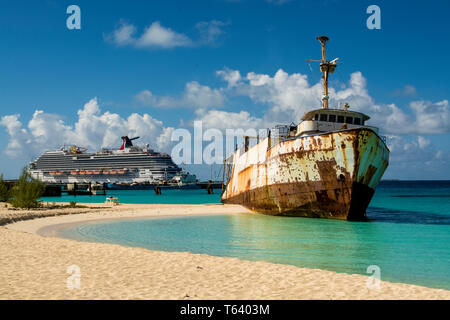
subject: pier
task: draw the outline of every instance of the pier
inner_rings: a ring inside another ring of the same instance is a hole
[[[210,189],[208,188],[217,189],[221,189],[222,187],[222,181],[207,181],[205,182],[197,182],[197,186],[198,186],[202,189]]]
[[[52,184],[46,184],[45,187],[44,197],[58,197],[64,194],[77,196],[78,195],[106,195],[107,188],[106,184],[80,183],[56,183]]]
[[[75,196],[80,195],[107,195],[107,190],[154,190],[157,195],[163,194],[162,190],[179,189],[203,189],[209,194],[214,194],[214,189],[222,189],[222,181],[210,181],[200,181],[190,184],[183,184],[181,185],[164,182],[156,184],[151,184],[147,183],[143,184],[123,184],[125,183],[114,185],[103,183],[45,183],[45,189],[43,197],[60,197],[65,194]],[[15,184],[16,180],[4,180],[10,189]]]
[[[71,195],[106,195],[106,191],[107,187],[105,183],[104,184],[86,183],[45,183],[45,188],[44,192],[43,197],[60,197],[64,193]],[[18,180],[3,180],[6,184],[8,189],[11,189]]]

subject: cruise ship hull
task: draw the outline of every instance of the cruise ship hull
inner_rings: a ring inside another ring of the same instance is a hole
[[[47,183],[123,183],[127,184],[138,183],[156,183],[159,181],[169,180],[180,174],[181,170],[172,160],[170,156],[157,153],[153,154],[139,151],[133,152],[86,154],[88,153],[74,154],[61,150],[46,152],[31,164],[29,171],[33,177]]]
[[[384,142],[375,132],[368,128],[357,128],[294,138],[280,142],[271,147],[270,137],[241,154],[238,150],[233,157],[233,166],[229,180],[222,195],[222,202],[227,203],[240,204],[252,210],[266,214],[356,220],[364,220],[366,211],[376,187],[388,165],[389,151]]]

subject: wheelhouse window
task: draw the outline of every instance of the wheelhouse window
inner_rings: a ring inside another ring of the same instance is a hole
[[[319,118],[319,114],[315,114],[314,116],[314,120],[316,120],[316,122]]]
[[[327,114],[320,114],[320,121],[327,121]]]
[[[346,121],[344,121],[348,124],[353,124],[353,117],[346,117]]]
[[[344,123],[344,116],[338,116],[337,118],[337,122],[340,123]]]
[[[354,124],[356,125],[360,125],[361,123],[361,119],[359,118],[354,118]]]
[[[328,116],[330,117],[329,118],[328,121],[331,122],[336,122],[336,115],[332,114]]]

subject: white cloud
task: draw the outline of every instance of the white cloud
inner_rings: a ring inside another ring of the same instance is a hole
[[[402,88],[394,90],[393,95],[396,96],[412,97],[417,96],[417,89],[412,85],[406,85],[402,87]]]
[[[207,86],[202,85],[195,81],[192,81],[187,83],[183,92],[180,97],[164,96],[160,96],[154,95],[150,90],[144,90],[135,95],[135,98],[140,104],[148,106],[163,108],[185,108],[183,107],[202,109],[214,107],[222,107],[226,99],[221,89],[213,89]]]
[[[217,89],[211,89],[210,87],[201,85],[197,81],[193,81],[186,84],[186,87],[184,95],[184,101],[187,105],[200,108],[204,108],[218,106],[222,106],[224,102],[225,98],[221,90]]]
[[[170,149],[169,147],[172,143],[171,136],[172,138],[172,134],[175,129],[176,128],[170,127],[165,127],[157,138],[156,144],[159,150],[162,150],[166,152],[166,153],[170,153]]]
[[[217,110],[210,110],[206,113],[200,112],[197,113],[198,116],[196,120],[201,120],[204,128],[214,128],[223,130],[228,129],[239,129],[241,128],[245,130],[249,128],[258,129],[265,128],[265,124],[264,120],[251,116],[249,112],[245,111],[235,112],[229,112]]]
[[[19,120],[19,114],[15,114],[13,115],[8,115],[1,118],[0,124],[5,127],[8,134],[9,134],[10,138],[8,145],[5,151],[8,156],[13,157],[18,157],[23,155],[23,150],[31,144],[28,138],[28,132],[22,128],[22,124]]]
[[[226,92],[230,95],[249,97],[255,104],[261,104],[268,107],[264,115],[265,123],[272,123],[276,122],[285,123],[298,122],[305,112],[320,106],[321,88],[320,82],[311,86],[308,82],[307,76],[299,73],[295,73],[290,75],[281,69],[278,70],[273,77],[267,74],[260,74],[253,72],[249,72],[246,76],[242,76],[238,70],[233,70],[225,68],[216,72],[217,75],[227,82]]]
[[[421,136],[419,136],[417,137],[418,141],[418,145],[420,149],[423,149],[430,145],[430,140],[427,139]]]
[[[192,46],[193,44],[192,40],[184,34],[176,32],[169,28],[163,27],[159,21],[153,22],[150,26],[146,27],[141,35],[136,37],[137,28],[134,25],[121,21],[117,29],[115,29],[112,33],[104,35],[105,41],[113,43],[118,46],[124,46],[131,45],[138,48],[168,49],[176,47],[181,47]]]
[[[404,178],[419,177],[423,179],[436,178],[442,178],[443,169],[447,167],[450,162],[450,152],[438,149],[427,139],[421,136],[410,135],[406,136],[390,135],[387,138],[387,143],[390,150],[389,165],[387,174],[395,178]]]
[[[309,83],[307,76],[299,73],[290,74],[280,69],[273,75],[250,72],[245,76],[241,75],[240,71],[226,68],[215,73],[228,84],[224,87],[211,88],[194,81],[187,83],[184,91],[179,99],[169,96],[162,97],[153,95],[151,91],[145,90],[136,95],[136,100],[145,105],[160,107],[188,107],[203,110],[196,116],[210,125],[215,125],[219,128],[226,126],[234,126],[237,121],[247,125],[249,122],[262,128],[271,126],[277,123],[298,123],[305,112],[321,107],[322,83]],[[426,101],[415,101],[410,103],[405,110],[393,104],[378,103],[369,93],[367,87],[367,82],[361,72],[355,72],[350,75],[349,81],[338,88],[329,87],[330,103],[331,108],[338,106],[338,102],[348,102],[352,110],[365,113],[372,118],[367,124],[380,127],[382,134],[413,134],[450,133],[450,109],[448,100],[433,103]],[[224,106],[229,96],[242,96],[250,98],[255,105],[264,105],[260,119],[247,112],[228,112],[215,110]],[[427,139],[421,141],[420,145],[424,148]],[[204,111],[208,107],[210,112]]]
[[[281,69],[272,75],[252,72],[242,75],[240,71],[226,68],[215,73],[226,82],[223,87],[213,88],[194,81],[188,82],[182,92],[175,96],[157,96],[149,90],[143,90],[134,97],[140,104],[164,108],[183,107],[196,108],[192,118],[180,122],[191,125],[193,120],[203,120],[203,128],[230,129],[261,129],[270,127],[278,123],[298,123],[304,112],[321,107],[322,83],[310,83],[306,75],[295,73],[289,74]],[[38,155],[44,150],[59,147],[64,143],[85,146],[93,150],[103,147],[114,147],[120,145],[120,135],[141,136],[140,143],[148,142],[156,149],[170,153],[170,138],[174,128],[165,127],[163,123],[147,114],[133,113],[127,117],[101,110],[98,101],[94,98],[85,104],[78,112],[78,118],[73,124],[65,122],[59,115],[50,114],[40,110],[35,111],[31,120],[24,125],[17,114],[3,116],[0,121],[0,125],[4,126],[10,137],[6,151],[9,156],[27,158]],[[349,103],[352,110],[364,112],[372,117],[369,124],[380,127],[382,135],[388,135],[388,143],[391,150],[390,170],[419,170],[423,166],[445,168],[450,162],[450,152],[434,146],[428,138],[427,134],[450,134],[450,108],[448,100],[433,102],[420,100],[412,102],[403,108],[390,104],[379,103],[368,92],[366,80],[360,72],[354,72],[347,83],[338,88],[330,87],[330,106],[334,107],[340,101]],[[219,109],[226,107],[229,97],[240,97],[248,98],[255,104],[251,108],[241,107],[232,111]],[[249,110],[260,110],[257,115]]]
[[[152,106],[158,105],[158,97],[154,96],[152,92],[148,90],[144,90],[135,95],[135,99],[140,103],[144,105],[151,106]]]
[[[448,100],[444,100],[439,102],[434,103],[429,101],[415,101],[410,103],[410,108],[415,112],[415,116],[416,120],[414,126],[414,131],[422,133],[435,133],[450,132],[450,106]]]
[[[14,158],[30,158],[35,157],[44,151],[61,147],[64,144],[74,144],[86,147],[93,151],[103,147],[120,147],[121,135],[140,136],[140,144],[149,143],[153,147],[166,152],[170,151],[170,133],[173,128],[165,128],[162,122],[146,114],[141,115],[136,113],[124,118],[117,114],[108,112],[101,112],[97,99],[93,98],[78,111],[78,118],[74,125],[66,124],[59,115],[45,113],[42,109],[35,111],[31,119],[25,127],[19,120],[19,115],[6,115],[1,118],[0,125],[4,126],[10,138],[6,151],[7,155]]]
[[[249,118],[256,119],[259,125],[268,127],[276,123],[298,123],[305,112],[321,107],[322,83],[309,83],[307,76],[299,73],[290,74],[280,69],[273,75],[250,72],[245,76],[241,75],[240,71],[226,68],[215,73],[228,84],[224,87],[212,88],[194,81],[187,83],[185,89],[180,98],[176,98],[169,96],[162,97],[153,95],[151,91],[145,90],[136,95],[136,100],[144,105],[160,107],[187,107],[201,109],[216,109],[224,107],[229,97],[241,96],[250,98],[256,106],[263,106],[261,118],[253,117],[247,112]],[[412,102],[403,109],[394,104],[379,103],[368,93],[367,82],[361,72],[355,72],[350,75],[348,83],[342,85],[338,88],[330,87],[329,91],[331,108],[337,107],[338,103],[348,102],[351,110],[362,112],[372,117],[367,124],[379,127],[382,134],[413,134],[450,133],[450,107],[447,99],[439,102],[417,101]],[[203,112],[201,116],[204,121],[206,115],[218,117],[226,113]],[[237,118],[243,120],[241,112],[226,112],[233,119]],[[231,123],[225,119],[225,123]]]
[[[307,76],[299,73],[288,74],[280,68],[273,76],[266,74],[261,74],[250,72],[243,78],[239,71],[226,68],[215,73],[227,82],[227,93],[236,95],[247,96],[257,104],[263,104],[267,105],[263,118],[284,123],[299,122],[305,112],[314,109],[321,108],[322,83],[309,83]],[[450,133],[450,108],[447,99],[439,102],[417,101],[411,102],[406,111],[394,104],[387,104],[379,103],[369,94],[366,81],[361,72],[355,72],[351,74],[349,82],[340,88],[329,87],[330,106],[335,107],[340,102],[348,102],[352,110],[359,111],[367,114],[371,117],[370,124],[380,127],[384,133],[407,134]]]
[[[293,121],[298,123],[305,112],[315,108],[320,105],[321,89],[320,84],[310,85],[307,80],[307,76],[297,73],[289,75],[280,68],[272,78],[266,74],[258,74],[251,72],[247,74],[248,86],[242,86],[243,92],[247,91],[247,94],[253,101],[268,104],[270,107],[268,114],[270,118],[276,121],[283,121],[289,123]]]
[[[223,28],[227,26],[231,23],[229,22],[224,22],[216,20],[214,20],[207,22],[205,21],[197,23],[196,27],[200,34],[200,38],[198,41],[199,44],[211,45],[215,45],[221,35],[225,33]]]
[[[185,35],[180,33],[175,32],[169,28],[164,27],[158,22],[153,22],[150,26],[145,29],[143,33],[136,41],[136,47],[153,47],[168,48],[190,46],[192,45],[192,41]]]
[[[126,21],[121,21],[118,28],[108,35],[105,35],[105,40],[112,42],[119,46],[129,45],[130,44],[134,43],[136,41],[133,37],[136,32],[136,27],[125,22]]]
[[[238,85],[238,83],[242,78],[240,72],[237,70],[232,70],[228,68],[224,68],[223,70],[216,71],[216,74],[224,80],[228,82],[228,88],[234,87]]]
[[[223,28],[230,24],[215,20],[207,22],[200,22],[196,24],[196,28],[199,34],[199,40],[193,40],[185,34],[177,32],[168,27],[165,27],[158,21],[153,22],[150,26],[146,27],[140,35],[136,36],[137,29],[134,25],[127,23],[122,20],[114,31],[104,36],[105,41],[112,43],[118,46],[125,46],[130,45],[139,48],[164,49],[169,49],[177,47],[189,47],[207,45],[215,45],[220,36],[225,33]]]

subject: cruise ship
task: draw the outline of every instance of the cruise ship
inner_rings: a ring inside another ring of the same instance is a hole
[[[336,59],[330,61],[325,58],[325,44],[329,39],[325,36],[321,36],[316,38],[322,45],[322,60],[309,60],[320,62],[320,69],[323,74],[324,88],[322,99],[322,108],[309,111],[302,118],[299,125],[277,126],[264,138],[257,137],[256,145],[250,146],[250,137],[245,137],[243,148],[237,150],[224,162],[224,186],[222,196],[222,202],[242,205],[254,211],[274,215],[310,217],[356,220],[365,220],[367,208],[378,184],[388,165],[389,159],[389,150],[383,137],[379,135],[378,128],[367,125],[368,115],[350,110],[347,103],[342,107],[329,108],[328,83],[329,74],[333,73],[338,63]]]
[[[119,184],[134,184],[138,183],[147,184],[160,183],[179,179],[182,174],[182,169],[176,165],[168,154],[156,152],[150,148],[148,144],[144,147],[134,146],[132,141],[140,137],[131,138],[123,135],[121,148],[115,150],[109,149],[103,149],[94,153],[88,153],[86,148],[79,147],[74,145],[68,147],[64,145],[61,149],[52,151],[46,151],[34,161],[30,163],[29,170],[31,176],[47,183],[96,183]]]

